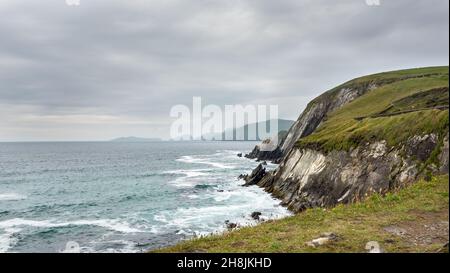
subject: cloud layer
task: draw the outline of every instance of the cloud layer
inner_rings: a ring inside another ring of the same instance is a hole
[[[263,0],[169,0],[159,1],[137,0],[81,0],[81,6],[67,6],[63,0],[0,0],[0,140],[82,140],[105,139],[128,135],[168,137],[170,123],[169,112],[174,104],[192,104],[192,96],[202,96],[205,103],[212,103],[220,105],[256,103],[279,104],[281,117],[295,119],[309,100],[335,85],[360,75],[394,69],[448,64],[449,30],[449,2],[445,0],[410,0],[382,1],[379,7],[367,6],[364,0],[285,0],[281,1]]]

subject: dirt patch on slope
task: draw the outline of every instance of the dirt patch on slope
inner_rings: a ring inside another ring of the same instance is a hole
[[[392,226],[388,226],[384,228],[385,231],[394,235],[400,237],[408,243],[415,246],[447,245],[447,250],[448,252],[449,232],[449,214],[448,210],[443,210],[438,212],[412,211],[410,213],[414,220],[402,222]],[[436,249],[441,251],[443,249]]]

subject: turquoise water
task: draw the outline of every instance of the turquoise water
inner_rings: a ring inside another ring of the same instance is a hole
[[[181,240],[195,236],[224,231],[226,220],[246,225],[256,224],[249,215],[254,211],[260,211],[266,219],[283,217],[289,214],[279,203],[257,187],[244,188],[240,186],[243,182],[237,179],[238,174],[250,172],[259,163],[243,158],[236,157],[237,152],[250,152],[255,142],[203,142],[107,143],[0,143],[0,252],[63,252],[68,242],[76,242],[82,252],[138,252],[173,244]]]

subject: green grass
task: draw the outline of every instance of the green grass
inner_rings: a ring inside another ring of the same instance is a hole
[[[443,134],[448,131],[448,110],[426,110],[385,117],[370,117],[378,114],[389,111],[396,102],[400,102],[400,107],[416,107],[429,104],[433,99],[448,105],[448,101],[442,99],[449,96],[440,92],[431,92],[430,90],[441,88],[447,88],[448,94],[448,67],[418,69],[385,73],[364,77],[354,81],[360,83],[364,81],[378,79],[398,79],[369,92],[352,102],[330,114],[322,125],[312,134],[298,141],[297,146],[301,148],[313,148],[328,152],[334,150],[346,150],[364,143],[380,140],[386,140],[390,146],[398,145],[414,135],[421,135],[433,132]],[[416,95],[428,91],[428,96],[420,96]],[[359,117],[368,117],[363,119]]]
[[[371,84],[375,84],[379,86],[407,79],[416,78],[420,78],[426,76],[438,76],[447,75],[448,79],[448,66],[441,66],[439,67],[435,67],[417,68],[411,69],[386,72],[365,76],[354,79],[336,87],[326,92],[311,102],[313,104],[321,101],[324,99],[331,99],[337,95],[341,89],[346,88],[356,88],[364,86],[366,87]]]
[[[421,109],[434,108],[438,107],[447,106],[448,108],[449,94],[449,89],[445,87],[443,88],[433,89],[426,91],[417,93],[397,101],[394,101],[389,108],[384,111],[379,113],[379,115],[392,115],[397,113],[401,113],[407,111],[416,111]]]
[[[416,245],[406,239],[387,232],[383,229],[388,226],[412,223],[421,223],[423,217],[427,215],[438,215],[436,221],[448,221],[448,211],[449,195],[448,184],[449,176],[434,177],[430,182],[421,181],[404,189],[393,192],[383,196],[377,194],[369,197],[363,202],[347,205],[341,205],[329,210],[319,209],[310,209],[300,214],[288,218],[264,223],[254,227],[248,227],[221,235],[215,235],[183,242],[173,247],[162,249],[155,252],[232,252],[246,253],[251,252],[261,252],[265,253],[284,252],[308,253],[313,252],[365,252],[365,244],[370,241],[378,241],[387,252],[434,252],[440,248],[442,244],[433,243],[424,245],[420,244]],[[307,246],[307,242],[318,237],[324,232],[332,232],[338,235],[340,239],[333,243],[315,248]]]
[[[443,74],[448,74],[448,66],[440,66],[436,67],[417,68],[385,72],[370,75],[357,78],[347,82],[342,85],[335,88],[333,90],[348,86],[369,83],[367,82],[380,83],[391,83],[406,79],[419,78],[433,76],[439,76]]]

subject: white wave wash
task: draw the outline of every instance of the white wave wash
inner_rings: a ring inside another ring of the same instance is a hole
[[[207,175],[208,174],[204,172],[208,170],[206,169],[200,169],[196,170],[184,170],[168,171],[163,173],[168,174],[182,175],[182,177],[176,178],[176,179],[169,182],[170,183],[178,187],[190,187],[195,186],[190,179],[193,178]]]
[[[186,175],[171,182],[178,186],[188,186],[193,187],[200,183],[206,183],[197,179],[208,175],[209,180],[217,181],[225,180],[225,183],[218,185],[215,189],[206,191],[202,196],[190,194],[185,197],[192,199],[214,200],[214,205],[203,207],[198,207],[180,208],[173,210],[165,211],[155,215],[154,219],[164,224],[166,227],[179,230],[177,234],[192,235],[204,235],[221,232],[225,231],[225,226],[224,222],[227,220],[237,224],[242,227],[254,225],[260,223],[249,216],[253,212],[258,211],[263,213],[262,219],[265,220],[282,218],[292,214],[279,204],[279,200],[273,198],[259,187],[241,187],[243,181],[236,180],[235,173],[212,172],[211,170],[204,169],[200,170],[183,170],[173,171],[170,173],[184,174]],[[219,151],[212,155],[184,156],[177,161],[192,164],[207,164],[220,169],[234,169],[236,164],[237,151]],[[234,163],[228,163],[215,162],[215,160],[229,160],[230,157],[235,158]],[[274,168],[276,164],[269,164],[268,168]]]
[[[0,193],[0,201],[16,201],[23,200],[27,198],[27,196],[21,194],[15,193]]]
[[[225,169],[232,169],[235,167],[217,162],[209,161],[207,159],[201,158],[196,158],[193,156],[183,156],[183,157],[177,160],[178,161],[186,163],[202,164],[209,165],[216,168]]]
[[[6,252],[14,245],[18,242],[18,238],[14,238],[13,235],[16,233],[21,231],[21,229],[15,228],[6,228],[0,235],[0,253],[4,253]]]
[[[128,223],[117,220],[106,219],[92,220],[80,220],[68,222],[39,221],[34,220],[30,220],[18,218],[13,219],[7,220],[0,222],[0,228],[4,231],[0,235],[0,252],[6,252],[13,246],[17,243],[17,238],[14,238],[13,235],[21,231],[23,227],[46,228],[55,228],[71,226],[96,226],[115,231],[123,233],[139,233],[145,231],[130,227]]]
[[[78,226],[86,225],[97,226],[123,233],[135,233],[142,232],[144,231],[130,227],[128,223],[125,223],[118,220],[105,219],[93,220],[80,220],[67,222],[63,222],[41,221],[30,220],[24,219],[16,218],[0,222],[0,228],[3,229],[26,226],[41,228],[51,228],[71,226],[71,225]]]

